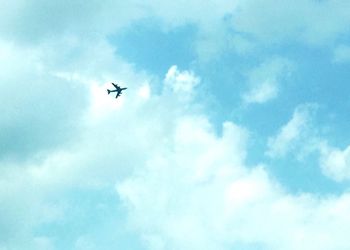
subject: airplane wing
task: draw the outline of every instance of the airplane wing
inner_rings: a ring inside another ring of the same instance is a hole
[[[117,99],[121,94],[121,91],[118,91],[117,95],[116,96]]]
[[[121,88],[116,84],[112,83],[116,89],[117,89]]]

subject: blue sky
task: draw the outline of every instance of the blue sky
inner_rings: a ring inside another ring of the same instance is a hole
[[[2,113],[0,120],[0,250],[25,249],[118,249],[155,250],[182,249],[186,250],[281,249],[321,250],[350,248],[347,232],[350,227],[350,193],[349,81],[350,77],[350,3],[338,0],[288,0],[182,1],[73,1],[19,1],[3,4],[0,17],[0,93]],[[105,93],[113,81],[129,88],[117,100]]]

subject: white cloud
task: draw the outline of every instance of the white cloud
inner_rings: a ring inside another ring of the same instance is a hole
[[[244,130],[233,124],[229,123],[225,124],[223,139],[218,139],[213,133],[213,129],[205,118],[199,117],[188,117],[177,121],[175,131],[168,135],[175,142],[161,154],[156,154],[148,161],[147,166],[140,174],[118,186],[119,193],[129,204],[133,220],[141,230],[142,234],[152,247],[156,245],[161,249],[175,248],[190,249],[206,249],[207,244],[214,246],[217,244],[212,239],[203,237],[210,228],[201,227],[204,221],[193,214],[196,210],[203,216],[207,215],[209,220],[214,216],[208,208],[222,205],[221,199],[226,195],[220,191],[221,185],[225,185],[227,180],[243,171],[241,165],[245,155],[240,153],[244,145],[246,136]],[[213,181],[218,189],[211,189]],[[234,163],[235,168],[231,168],[227,163]],[[144,185],[146,181],[150,181],[150,185]],[[208,207],[207,200],[213,205]],[[221,201],[220,205],[215,203]]]
[[[343,150],[330,145],[326,139],[318,135],[318,128],[314,126],[313,117],[317,106],[310,104],[305,105],[301,105],[296,108],[291,119],[280,130],[276,135],[269,138],[268,141],[266,154],[272,158],[276,158],[283,157],[290,153],[296,153],[298,157],[302,157],[311,153],[317,153],[319,158],[319,165],[323,174],[327,177],[335,181],[340,182],[345,181],[350,179],[350,145]]]
[[[199,83],[200,79],[196,76],[195,76],[193,72],[189,71],[179,71],[177,67],[178,66],[172,66],[168,71],[165,77],[164,82],[164,91],[166,92],[171,91],[171,93],[175,93],[179,99],[180,100],[188,101],[192,98],[194,93],[194,89]]]
[[[148,83],[146,83],[141,87],[139,88],[138,92],[139,96],[145,99],[149,99],[151,96],[151,91],[150,87]]]
[[[99,190],[108,186],[108,178],[103,181],[99,178],[114,174],[110,179],[109,184],[112,188],[116,177],[123,174],[121,168],[110,167],[115,159],[111,157],[115,148],[111,149],[106,142],[99,144],[101,151],[96,150],[97,143],[101,139],[97,134],[97,127],[83,119],[90,106],[89,89],[96,82],[109,77],[104,75],[122,74],[122,76],[114,79],[125,80],[137,85],[137,79],[147,80],[142,74],[138,75],[125,63],[118,63],[110,52],[111,48],[97,43],[85,44],[81,50],[75,50],[76,54],[72,58],[72,47],[59,40],[54,43],[47,43],[42,47],[36,46],[28,47],[8,42],[0,41],[0,65],[2,69],[0,73],[0,91],[2,114],[0,121],[0,161],[2,172],[0,179],[0,199],[1,203],[0,222],[0,247],[11,249],[49,249],[59,243],[55,240],[51,241],[47,230],[39,231],[40,227],[48,225],[55,227],[55,222],[66,222],[75,209],[86,212],[91,208],[88,206],[73,204],[69,201],[70,192],[80,187],[84,189]],[[59,238],[64,239],[62,232],[57,232]],[[86,145],[80,144],[85,139],[89,141]],[[65,74],[55,74],[64,70]],[[110,133],[112,128],[106,131]],[[137,157],[137,151],[133,156]]]
[[[320,144],[320,163],[323,173],[330,178],[338,182],[344,181],[350,179],[350,145],[343,150],[336,148],[331,147],[326,143],[322,143],[324,144]]]
[[[339,45],[339,46],[335,48],[333,58],[333,62],[338,63],[346,63],[350,62],[350,46],[344,45]]]
[[[280,82],[290,75],[292,68],[292,64],[289,60],[282,58],[275,58],[267,60],[251,71],[248,75],[248,84],[250,88],[242,97],[245,103],[264,103],[268,101],[277,97],[279,90],[280,86]]]
[[[218,136],[205,114],[195,112],[191,98],[184,100],[179,97],[188,94],[193,95],[195,88],[200,82],[199,77],[192,72],[172,67],[165,78],[163,91],[160,95],[152,94],[147,100],[139,96],[138,87],[149,81],[149,76],[134,70],[130,65],[109,57],[110,46],[91,44],[91,49],[57,71],[54,62],[47,72],[61,72],[53,76],[59,82],[67,82],[95,90],[97,97],[80,106],[84,115],[66,119],[77,121],[80,129],[69,146],[40,156],[22,164],[6,163],[0,179],[1,221],[0,228],[7,233],[0,238],[0,244],[11,249],[22,248],[35,249],[39,246],[55,248],[58,241],[50,239],[44,232],[36,236],[37,229],[43,225],[49,226],[69,221],[69,217],[74,217],[73,224],[77,223],[76,213],[89,215],[89,219],[95,219],[96,214],[93,208],[103,202],[111,206],[107,201],[91,197],[91,192],[109,192],[118,180],[118,193],[126,204],[131,222],[139,236],[148,243],[150,249],[229,249],[236,246],[242,248],[256,245],[272,249],[333,249],[349,247],[346,234],[338,229],[350,226],[346,211],[350,208],[348,195],[319,200],[314,197],[293,196],[285,191],[269,177],[264,167],[260,166],[252,168],[245,167],[246,147],[248,133],[245,129],[231,122],[224,123],[222,136]],[[108,77],[126,83],[133,91],[128,91],[121,107],[108,109],[98,92]],[[93,238],[86,238],[80,233],[88,228],[71,230],[73,240],[65,244],[79,248],[96,246]],[[89,192],[89,205],[79,204],[81,197],[70,200],[69,196],[77,190]],[[61,55],[52,54],[39,60],[45,62],[50,58],[60,66]],[[92,64],[87,63],[100,56],[106,59]],[[16,233],[18,237],[14,240],[5,241]],[[104,111],[105,115],[96,118],[96,113]],[[63,241],[62,235],[57,231],[57,238]],[[114,230],[105,233],[114,237]],[[101,224],[95,223],[94,230]],[[285,230],[279,230],[282,224]],[[121,227],[116,222],[114,227]],[[338,212],[334,219],[334,211]]]
[[[129,214],[130,223],[143,238],[149,249],[236,249],[309,249],[346,249],[349,245],[345,229],[350,226],[347,211],[350,207],[350,195],[346,193],[340,196],[320,198],[309,194],[293,195],[288,193],[270,177],[263,166],[248,168],[245,164],[247,134],[245,130],[232,123],[225,123],[222,136],[217,136],[206,119],[202,117],[188,117],[184,120],[178,120],[175,125],[175,132],[167,134],[175,142],[165,148],[161,152],[150,156],[145,166],[141,166],[134,175],[117,185],[117,190],[124,201]]]
[[[276,135],[268,139],[268,148],[266,154],[273,158],[278,157],[282,157],[297,147],[301,141],[305,144],[304,140],[308,137],[309,140],[311,140],[310,135],[310,130],[312,117],[315,106],[313,105],[299,105],[294,111],[292,118],[284,125],[282,127]]]
[[[7,142],[2,140],[1,162],[3,171],[0,180],[0,198],[1,202],[0,231],[4,232],[0,237],[0,246],[16,249],[35,249],[48,247],[58,247],[62,244],[73,246],[75,242],[64,242],[64,234],[69,232],[69,227],[65,233],[58,230],[56,239],[50,242],[49,232],[40,228],[54,228],[61,223],[73,224],[86,223],[75,217],[75,213],[88,214],[95,220],[94,206],[101,201],[101,197],[95,199],[92,194],[99,191],[105,195],[112,191],[115,181],[123,179],[135,168],[143,165],[149,155],[162,150],[163,145],[171,143],[166,135],[172,128],[172,124],[181,116],[193,112],[190,106],[191,98],[183,99],[183,95],[191,97],[195,86],[199,84],[199,78],[192,72],[178,70],[176,66],[170,69],[165,80],[164,88],[161,95],[151,94],[150,76],[143,72],[136,72],[131,65],[119,59],[113,53],[113,49],[103,41],[90,43],[82,41],[78,49],[75,44],[65,46],[64,38],[60,41],[45,43],[43,48],[37,47],[27,50],[18,45],[2,44],[0,52],[7,55],[8,61],[0,60],[1,64],[6,71],[0,71],[1,83],[10,83],[1,85],[4,111],[1,121],[2,130],[0,136],[7,136],[3,128],[11,128],[14,135],[21,136],[22,142],[13,137]],[[106,94],[107,80],[113,80],[128,88],[122,98],[116,99]],[[30,145],[28,154],[23,150],[14,149],[15,161],[3,158],[4,152],[13,146],[20,146]],[[78,203],[84,201],[84,197],[79,197],[73,202],[70,197],[82,191],[91,193],[88,204]],[[111,210],[117,201],[117,194],[104,203]],[[70,234],[70,238],[78,238],[83,230],[78,228]],[[52,150],[48,150],[47,140],[57,137]],[[17,124],[24,126],[24,131],[33,136],[28,139]],[[114,237],[115,230],[107,233],[108,237]],[[63,116],[59,112],[51,113],[58,109],[63,111]],[[69,141],[64,135],[70,131]],[[69,124],[66,132],[64,124]],[[101,223],[112,218],[105,218]],[[39,111],[38,105],[44,109]],[[81,241],[77,247],[85,243]],[[116,226],[122,227],[115,222]],[[15,116],[13,110],[17,112]]]
[[[264,103],[270,100],[275,98],[278,94],[278,88],[277,83],[273,80],[268,79],[262,82],[257,86],[249,91],[248,93],[243,96],[244,101],[247,103]]]

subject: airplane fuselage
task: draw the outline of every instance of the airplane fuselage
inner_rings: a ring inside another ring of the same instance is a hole
[[[108,94],[110,94],[112,92],[117,92],[116,98],[120,96],[122,91],[128,89],[126,88],[122,88],[120,87],[116,84],[112,83],[116,89],[112,90],[107,89]]]
[[[119,88],[121,89],[109,90],[107,91],[109,92],[120,92],[127,89],[128,88]]]

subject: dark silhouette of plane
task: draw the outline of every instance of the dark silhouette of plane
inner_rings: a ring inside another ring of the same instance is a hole
[[[117,98],[121,95],[122,91],[128,89],[126,88],[122,88],[120,87],[116,84],[112,83],[115,88],[115,90],[111,90],[107,89],[108,94],[110,94],[112,92],[117,92],[116,98]]]

